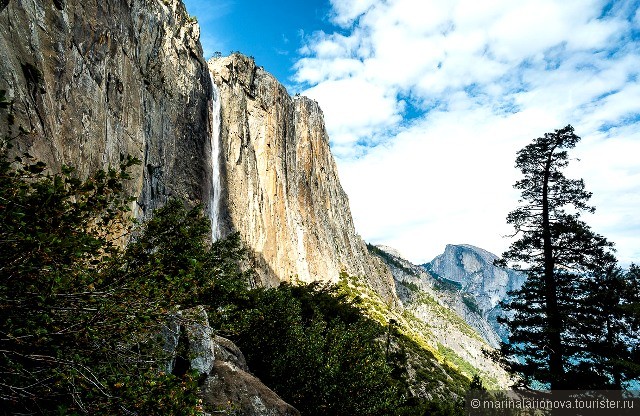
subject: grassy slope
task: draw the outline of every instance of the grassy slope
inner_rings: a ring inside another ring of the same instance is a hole
[[[443,371],[454,379],[461,375],[467,382],[478,373],[486,387],[498,389],[505,387],[505,383],[498,380],[495,373],[476,363],[482,362],[484,358],[477,359],[475,365],[455,351],[447,342],[442,340],[442,333],[449,333],[453,337],[461,337],[473,344],[475,348],[490,349],[478,332],[453,311],[440,303],[430,294],[422,290],[416,285],[409,282],[396,283],[405,286],[411,293],[412,301],[400,308],[394,308],[389,304],[384,302],[366,283],[365,279],[342,275],[339,285],[343,291],[353,298],[359,297],[368,315],[385,326],[392,320],[398,331],[417,348],[428,351],[431,356],[430,360],[422,360],[421,367],[426,368],[431,367],[439,372]],[[389,255],[384,256],[373,250],[373,254],[379,255],[389,265]],[[453,382],[453,390],[457,390],[464,382]],[[477,355],[477,351],[465,351],[467,355]],[[392,264],[396,267],[400,267],[409,272],[403,264]],[[421,380],[415,380],[419,384]]]

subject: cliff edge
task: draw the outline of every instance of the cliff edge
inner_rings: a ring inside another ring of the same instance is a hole
[[[263,283],[328,281],[337,282],[341,273],[365,277],[371,286],[389,302],[394,302],[393,278],[382,262],[368,253],[365,243],[355,231],[347,196],[340,184],[336,165],[331,152],[322,112],[317,103],[305,97],[290,97],[285,88],[270,74],[256,65],[252,59],[239,54],[209,60],[209,67],[220,92],[221,105],[220,156],[223,202],[220,224],[223,234],[237,230],[253,252]]]

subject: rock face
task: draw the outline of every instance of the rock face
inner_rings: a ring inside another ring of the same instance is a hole
[[[213,414],[220,413],[227,415],[258,416],[300,416],[299,411],[285,402],[275,393],[263,384],[258,378],[239,368],[232,363],[216,359],[212,374],[206,380],[201,390],[205,405]]]
[[[413,264],[402,258],[398,252],[386,246],[377,246],[382,250],[392,259],[393,263],[388,263],[394,277],[399,298],[405,307],[411,307],[415,302],[416,298],[415,293],[411,289],[417,289],[423,292],[433,299],[439,306],[449,309],[468,324],[472,328],[492,347],[498,347],[501,339],[491,324],[481,312],[466,300],[462,293],[455,287],[444,284],[422,267]],[[447,334],[447,326],[446,322],[441,326]],[[430,319],[427,314],[421,313],[425,319]]]
[[[209,324],[208,317],[204,307],[200,306],[194,308],[180,311],[175,315],[171,316],[163,334],[165,341],[164,349],[173,357],[164,368],[167,373],[177,373],[182,376],[188,368],[197,370],[199,374],[208,374],[213,368],[216,345],[213,339],[213,331]]]
[[[284,87],[271,75],[255,65],[253,60],[238,54],[227,57],[211,59],[209,66],[221,97],[221,149],[220,162],[223,202],[220,225],[223,235],[232,231],[238,231],[251,250],[263,283],[274,284],[280,281],[337,281],[342,270],[350,275],[367,277],[372,287],[390,302],[394,299],[392,276],[379,260],[369,255],[363,241],[355,232],[347,197],[339,182],[337,169],[330,150],[322,112],[316,102],[304,97],[290,97]]]
[[[447,245],[443,254],[436,257],[426,267],[438,276],[459,285],[463,293],[472,296],[483,316],[487,318],[499,335],[504,339],[506,335],[506,329],[496,322],[496,317],[503,313],[498,303],[507,298],[507,292],[519,289],[525,281],[525,275],[516,271],[493,266],[497,256],[483,249],[469,245]]]
[[[194,204],[203,201],[211,213],[218,215],[219,236],[237,230],[251,250],[263,284],[273,285],[283,281],[337,281],[341,272],[367,277],[374,288],[392,303],[394,299],[392,276],[380,262],[369,256],[364,243],[355,232],[346,194],[342,190],[329,146],[321,110],[315,102],[301,97],[291,98],[283,86],[250,59],[239,55],[213,60],[210,66],[222,100],[218,157],[212,150],[212,82],[199,40],[199,28],[179,0],[41,1],[12,0],[0,9],[0,49],[4,51],[0,65],[0,87],[12,103],[11,110],[1,110],[0,135],[16,136],[14,154],[30,153],[57,172],[63,164],[75,165],[80,176],[118,163],[122,155],[133,155],[143,162],[134,168],[128,190],[137,200],[131,207],[136,217],[145,217],[172,195]],[[220,188],[213,205],[214,179],[219,177]],[[12,124],[5,123],[9,111],[15,116]]]
[[[214,335],[205,310],[201,305],[194,308],[181,311],[170,317],[164,332],[165,349],[171,358],[166,367],[166,371],[180,376],[191,370],[196,370],[202,376],[201,393],[204,409],[212,414],[223,413],[227,415],[262,416],[297,416],[301,413],[285,402],[257,378],[250,373],[242,352],[230,340]]]
[[[207,198],[208,155],[210,80],[199,39],[199,28],[179,0],[88,0],[42,1],[12,0],[1,4],[0,13],[0,90],[6,90],[15,118],[12,127],[4,124],[6,113],[1,114],[0,135],[16,136],[14,151],[19,154],[26,152],[43,161],[56,172],[63,163],[76,166],[81,177],[108,165],[117,165],[121,155],[130,154],[143,162],[134,169],[129,190],[138,200],[132,208],[138,216],[146,215],[172,195],[194,202]]]

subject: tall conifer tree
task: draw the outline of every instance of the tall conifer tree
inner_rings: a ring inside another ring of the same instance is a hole
[[[523,270],[529,277],[521,289],[512,293],[512,300],[503,307],[513,313],[508,325],[511,333],[509,343],[502,346],[503,353],[510,358],[512,370],[521,375],[526,382],[538,382],[553,389],[586,388],[581,383],[588,378],[588,385],[594,385],[593,354],[585,349],[589,344],[587,340],[600,324],[592,324],[584,320],[586,305],[592,295],[593,279],[615,264],[611,243],[591,230],[580,218],[581,213],[595,211],[587,203],[591,195],[585,188],[583,180],[566,178],[562,170],[570,163],[567,149],[574,148],[581,138],[574,134],[573,126],[568,126],[538,138],[517,153],[516,165],[524,176],[513,186],[521,192],[520,206],[508,215],[507,222],[515,227],[515,236],[519,237],[503,255],[502,264]],[[575,377],[589,373],[589,377]]]

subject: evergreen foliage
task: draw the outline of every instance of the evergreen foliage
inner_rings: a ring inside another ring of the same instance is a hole
[[[6,158],[6,145],[0,166],[0,314],[0,369],[3,381],[0,385],[0,397],[4,414],[118,414],[132,412],[151,414],[194,414],[196,406],[195,385],[189,374],[183,380],[154,371],[163,358],[158,345],[157,329],[164,319],[165,308],[173,306],[163,296],[166,280],[153,280],[160,274],[157,269],[137,267],[131,252],[120,250],[115,240],[130,230],[130,221],[125,217],[129,201],[123,193],[123,182],[128,179],[127,169],[138,161],[124,157],[120,168],[100,171],[84,181],[73,176],[73,169],[65,167],[60,175],[46,174],[45,164],[25,158],[16,160],[14,167]],[[144,227],[139,231],[143,241],[147,231]],[[180,292],[175,299],[182,300]]]
[[[595,388],[622,389],[627,381],[640,380],[640,330],[638,326],[637,315],[634,319],[632,308],[640,302],[639,276],[633,272],[638,270],[633,264],[628,274],[613,265],[587,278],[578,279],[579,290],[586,294],[577,303],[575,313],[572,342],[582,346],[584,356],[582,357],[589,369],[578,376],[585,377],[585,372],[590,378],[587,387]]]
[[[603,237],[593,232],[580,218],[580,213],[595,211],[587,204],[591,194],[586,191],[583,180],[568,179],[562,172],[569,162],[568,149],[574,148],[580,139],[570,125],[536,139],[517,153],[516,165],[524,176],[513,186],[521,191],[521,205],[508,215],[507,221],[514,226],[518,238],[503,255],[501,266],[511,261],[512,267],[523,270],[527,275],[527,280],[520,290],[511,293],[512,301],[502,305],[505,310],[513,312],[513,317],[507,321],[511,333],[509,343],[502,346],[503,353],[510,358],[511,369],[522,376],[526,383],[537,382],[555,389],[571,389],[620,387],[620,381],[635,377],[630,368],[630,355],[637,341],[625,316],[624,308],[635,295],[627,290],[627,281],[616,277],[616,261],[612,253],[612,244]]]
[[[128,168],[139,161],[124,157],[120,167],[99,172],[84,180],[78,179],[73,169],[65,167],[60,175],[47,173],[46,166],[27,157],[8,162],[4,145],[0,168],[0,357],[0,395],[2,414],[94,414],[194,415],[200,412],[196,374],[188,373],[181,377],[161,372],[170,358],[162,347],[161,330],[169,314],[201,303],[207,306],[211,322],[225,335],[237,342],[247,357],[252,371],[304,414],[385,415],[462,414],[462,402],[412,399],[408,391],[405,348],[419,351],[392,328],[366,317],[360,306],[335,287],[316,284],[305,286],[283,285],[276,289],[247,289],[253,272],[242,268],[247,258],[237,233],[210,245],[210,223],[199,206],[188,210],[181,201],[172,200],[155,212],[152,219],[137,225],[127,217],[131,200],[124,194]]]
[[[632,300],[622,307],[625,312],[629,314],[632,327],[637,330],[640,329],[640,296],[637,295],[640,293],[640,267],[632,263],[626,275],[626,277],[628,284],[629,295],[626,296]]]
[[[244,353],[252,372],[304,415],[421,415],[429,414],[450,415],[463,414],[463,403],[459,400],[428,400],[410,397],[407,364],[409,351],[417,360],[421,354],[431,355],[395,329],[392,321],[387,327],[367,317],[357,301],[350,301],[347,295],[335,286],[314,283],[297,287],[285,284],[273,289],[256,289],[249,292],[249,299],[242,309],[237,309],[235,315],[227,315],[218,323],[223,334],[234,340]],[[422,369],[424,374],[414,376],[427,380],[442,376],[436,368]],[[465,378],[458,374],[456,380],[450,379],[450,383],[458,383]],[[434,382],[435,389],[440,386],[439,382]]]
[[[364,316],[360,310],[354,307],[332,287],[313,284],[306,286],[292,286],[284,284],[276,289],[258,290],[252,291],[248,307],[231,316],[222,324],[223,331],[236,333],[233,338],[245,354],[250,368],[261,380],[306,415],[324,414],[343,415],[368,415],[383,414],[390,409],[398,392],[390,375],[392,370],[386,360],[382,343],[379,339],[384,333],[384,328]]]

